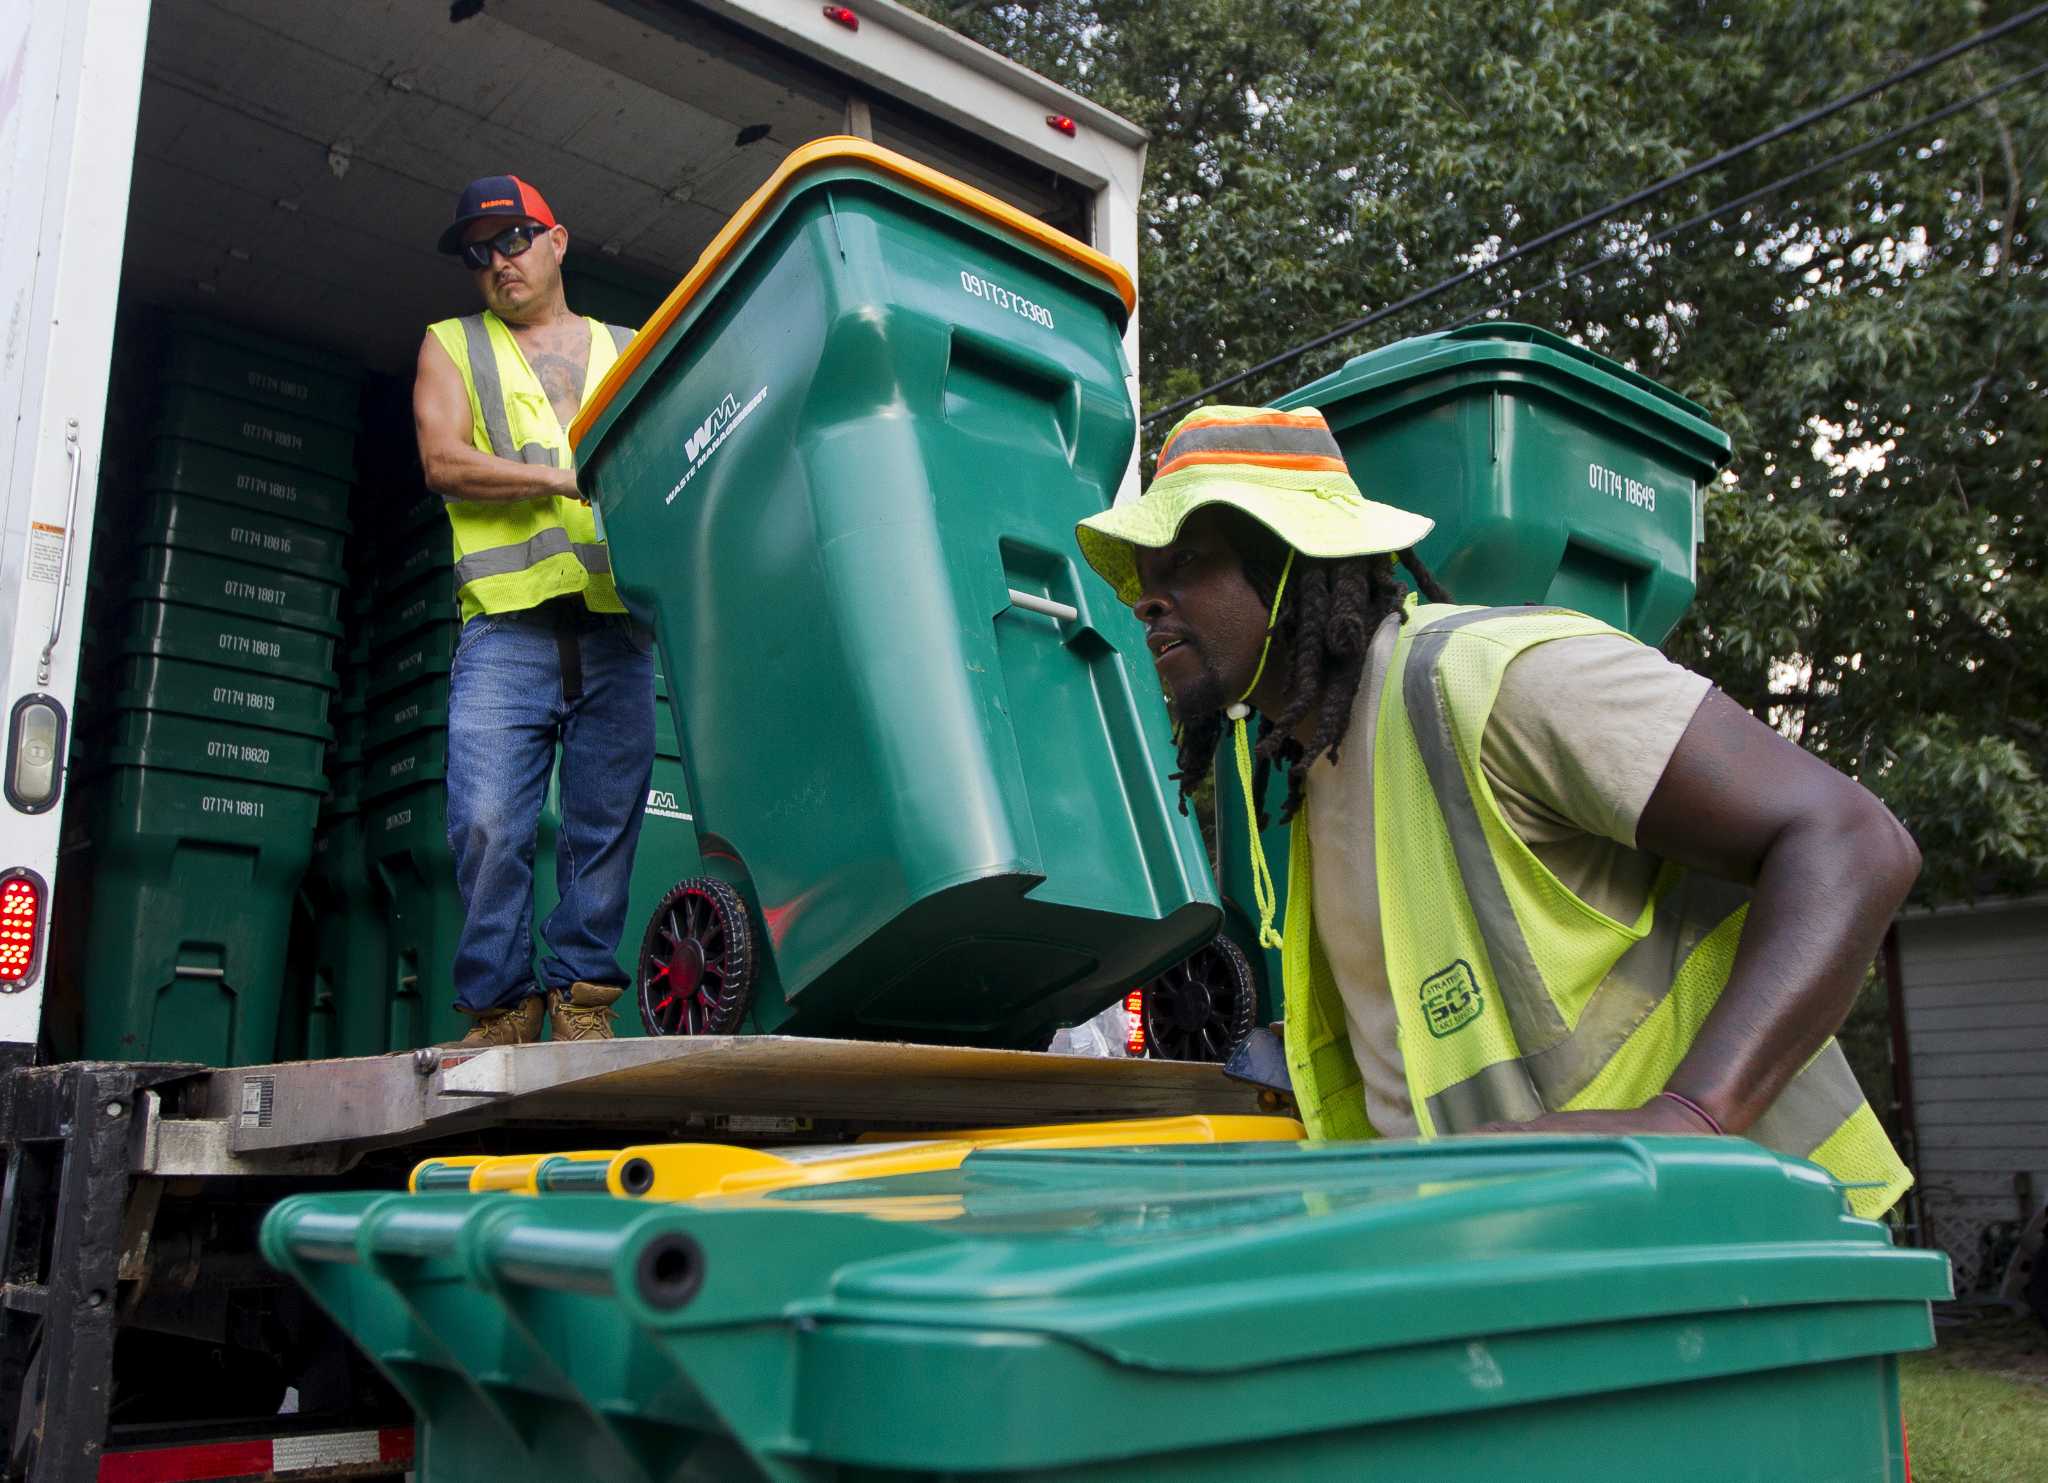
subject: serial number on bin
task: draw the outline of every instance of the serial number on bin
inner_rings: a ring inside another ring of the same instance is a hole
[[[1656,508],[1656,490],[1652,485],[1592,462],[1588,468],[1588,487],[1652,513]]]
[[[223,741],[208,741],[206,751],[210,758],[265,765],[270,762],[271,748]]]
[[[999,308],[1007,309],[1048,329],[1054,328],[1054,318],[1049,309],[988,281],[966,270],[960,272],[960,282],[964,291],[973,296],[987,301]]]
[[[227,687],[215,687],[212,693],[215,704],[228,704],[268,712],[275,711],[277,704],[276,696]]]
[[[263,801],[210,795],[203,795],[201,799],[202,813],[261,818],[265,815],[265,806]]]

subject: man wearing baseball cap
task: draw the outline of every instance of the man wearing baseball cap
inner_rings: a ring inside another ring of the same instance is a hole
[[[629,616],[616,591],[591,510],[579,495],[566,428],[631,336],[631,331],[570,312],[560,272],[570,237],[533,185],[508,174],[475,180],[462,192],[438,250],[459,258],[485,308],[429,326],[418,357],[413,405],[424,480],[447,502],[462,627],[450,679],[447,782],[449,834],[466,915],[454,965],[457,1007],[475,1019],[463,1045],[510,1045],[540,1040],[546,1017],[556,1039],[606,1038],[627,977],[618,962],[632,861],[654,754],[653,637]],[[536,968],[531,938],[533,856],[538,819],[560,751],[559,904],[541,927],[546,951]]]
[[[1146,494],[1080,523],[1081,552],[1145,625],[1158,673],[1176,701],[1182,794],[1207,777],[1221,742],[1252,800],[1275,763],[1287,768],[1291,838],[1285,934],[1273,931],[1274,890],[1250,822],[1262,942],[1283,954],[1285,1059],[1302,1118],[1314,1137],[1426,1136],[1481,1131],[1737,1134],[1822,1165],[1866,1217],[1888,1209],[1910,1181],[1832,1038],[1919,866],[1912,840],[1878,800],[1652,649],[1594,619],[1562,609],[1455,607],[1411,554],[1433,522],[1361,494],[1320,412],[1215,406],[1190,414],[1168,435]],[[1397,555],[1427,600],[1407,595],[1394,575]]]

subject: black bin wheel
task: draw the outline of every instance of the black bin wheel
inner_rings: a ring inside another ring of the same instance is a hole
[[[738,1030],[752,1003],[758,964],[757,946],[744,900],[728,882],[714,878],[693,876],[672,887],[653,912],[643,937],[636,979],[643,1020],[650,1034],[663,1036],[729,1034]]]
[[[1253,1028],[1256,1015],[1256,982],[1251,964],[1234,940],[1220,935],[1142,987],[1146,1054],[1152,1058],[1222,1064]]]

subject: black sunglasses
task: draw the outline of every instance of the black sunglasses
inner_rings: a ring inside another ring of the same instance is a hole
[[[491,264],[493,253],[499,254],[509,259],[523,255],[536,237],[549,229],[532,223],[523,223],[509,228],[495,236],[481,241],[465,243],[461,249],[461,257],[466,266],[474,270],[487,269]]]

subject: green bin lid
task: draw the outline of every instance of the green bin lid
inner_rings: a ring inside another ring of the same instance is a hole
[[[1531,382],[1596,407],[1618,419],[1634,423],[1698,465],[1697,482],[1704,482],[1728,462],[1732,446],[1728,435],[1712,424],[1704,407],[1628,368],[1534,325],[1489,322],[1411,338],[1353,358],[1337,370],[1273,402],[1281,410],[1317,406],[1340,436],[1345,428],[1379,414],[1388,400],[1418,390],[1428,392],[1487,378]]]
[[[1464,1483],[1530,1475],[1531,1426],[1571,1466],[1535,1469],[1545,1478],[1624,1476],[1588,1459],[1633,1459],[1626,1476],[1711,1479],[1748,1446],[1779,1476],[1881,1476],[1899,1441],[1888,1355],[1932,1346],[1930,1303],[1951,1291],[1945,1255],[1894,1247],[1883,1224],[1849,1217],[1840,1188],[1817,1168],[1738,1139],[1536,1137],[974,1152],[957,1169],[667,1205],[589,1195],[317,1194],[293,1197],[266,1218],[261,1246],[419,1397],[432,1445],[458,1448],[477,1476],[520,1476],[599,1438],[586,1426],[545,1452],[472,1404],[482,1386],[554,1400],[570,1386],[585,1414],[615,1418],[619,1475],[670,1477],[672,1458],[737,1447],[763,1477],[784,1475],[783,1460],[866,1477],[1426,1478]],[[1704,1469],[1693,1459],[1717,1437],[1720,1461]],[[561,1347],[536,1346],[537,1314]]]

